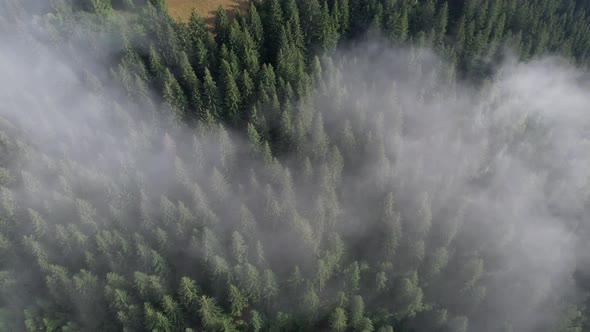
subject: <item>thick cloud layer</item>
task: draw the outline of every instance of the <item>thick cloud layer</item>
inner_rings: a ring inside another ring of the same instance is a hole
[[[573,280],[574,270],[583,268],[580,245],[586,241],[583,229],[587,229],[590,168],[588,130],[590,121],[587,74],[558,58],[543,58],[521,63],[509,59],[499,67],[494,78],[480,87],[467,82],[453,83],[452,68],[428,50],[393,50],[378,42],[368,42],[355,49],[342,51],[338,56],[349,59],[339,69],[341,77],[334,79],[332,89],[341,92],[342,86],[348,87],[344,94],[333,93],[341,110],[324,117],[327,123],[337,123],[355,113],[371,124],[363,129],[383,134],[382,146],[375,145],[377,160],[366,160],[352,178],[347,179],[351,185],[346,191],[361,188],[358,197],[377,190],[392,191],[406,229],[411,230],[421,220],[415,213],[425,197],[431,204],[432,225],[426,241],[427,252],[449,242],[450,269],[463,269],[482,258],[485,272],[472,282],[484,288],[467,290],[486,294],[481,307],[486,310],[475,315],[481,319],[471,323],[470,330],[487,330],[499,320],[512,321],[514,330],[531,331],[559,324],[553,307],[565,298],[575,298],[580,291]],[[360,220],[349,228],[349,232],[358,232],[365,224],[367,209],[351,200],[347,205]],[[435,292],[451,307],[460,296],[453,287]],[[459,233],[448,235],[448,228],[459,229]],[[447,273],[446,277],[459,278],[460,274]],[[360,100],[362,108],[353,106]]]

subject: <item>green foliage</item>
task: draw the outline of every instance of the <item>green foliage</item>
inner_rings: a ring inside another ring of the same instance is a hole
[[[330,317],[330,327],[335,331],[342,332],[340,331],[345,331],[347,327],[347,319],[345,310],[339,307],[334,310],[334,311]]]
[[[247,299],[243,296],[238,288],[230,283],[229,288],[229,300],[231,304],[230,311],[231,309],[231,315],[235,317],[239,317],[242,315],[242,311],[247,307]]]
[[[221,68],[222,74],[223,84],[222,95],[224,96],[224,100],[223,104],[224,108],[227,113],[226,117],[231,123],[237,124],[239,120],[240,114],[240,92],[238,88],[234,74],[229,64],[226,60],[222,60]]]
[[[445,76],[426,80],[416,104],[423,107],[437,101],[436,95],[457,84],[456,76],[476,85],[491,78],[507,47],[523,60],[558,52],[579,65],[589,64],[590,28],[586,4],[567,0],[476,0],[459,2],[396,0],[252,0],[246,15],[231,15],[220,6],[210,27],[194,10],[187,22],[174,22],[163,1],[53,1],[46,11],[35,11],[35,33],[21,37],[33,49],[27,62],[43,65],[41,54],[57,52],[83,81],[58,86],[74,95],[78,86],[89,85],[80,95],[80,113],[61,113],[62,101],[27,90],[27,116],[59,125],[39,134],[51,144],[50,150],[11,118],[0,118],[0,331],[189,331],[280,330],[389,331],[487,331],[522,327],[521,316],[492,310],[499,291],[528,294],[526,279],[511,284],[502,276],[500,248],[516,249],[511,239],[494,243],[471,243],[469,235],[484,217],[468,213],[473,200],[445,192],[447,179],[423,171],[435,166],[416,163],[408,173],[397,149],[412,149],[398,142],[412,124],[414,110],[391,100],[403,92],[360,77],[345,77],[346,68],[363,66],[363,55],[333,52],[340,46],[354,46],[367,32],[379,32],[389,44],[411,49],[409,74],[418,78]],[[588,331],[587,287],[576,274],[585,303],[550,293],[523,298],[535,315],[550,317],[559,323],[539,331]],[[29,9],[16,0],[0,6],[0,31]],[[451,67],[444,75],[421,65],[422,47],[431,48]],[[109,120],[95,123],[93,115],[86,118],[86,107]],[[516,142],[520,131],[503,128]],[[387,97],[380,100],[372,93],[382,88]],[[482,231],[512,233],[489,226]],[[529,150],[516,144],[505,149]],[[489,165],[487,172],[500,172]],[[366,97],[356,91],[370,91]]]
[[[220,5],[217,10],[216,14],[215,19],[214,29],[215,39],[218,45],[229,44],[230,38],[230,22],[225,9]]]
[[[208,329],[214,329],[218,328],[223,325],[222,310],[216,303],[215,299],[205,296],[201,296],[199,299],[199,311],[198,309],[199,316],[204,327]]]

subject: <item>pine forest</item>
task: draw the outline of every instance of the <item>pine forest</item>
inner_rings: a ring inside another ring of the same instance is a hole
[[[590,329],[590,4],[581,0],[250,0],[243,11],[220,6],[210,20],[193,10],[188,19],[171,17],[166,0],[0,0],[0,331],[56,332],[61,331],[181,331],[580,332]]]

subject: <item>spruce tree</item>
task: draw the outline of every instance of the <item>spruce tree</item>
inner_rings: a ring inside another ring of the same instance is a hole
[[[215,36],[215,40],[218,45],[224,45],[224,44],[228,45],[230,41],[231,25],[225,9],[220,5],[217,10],[215,18],[214,31]]]
[[[240,93],[232,69],[227,61],[223,60],[222,61],[221,73],[223,82],[223,96],[224,116],[232,123],[237,124],[240,120]]]

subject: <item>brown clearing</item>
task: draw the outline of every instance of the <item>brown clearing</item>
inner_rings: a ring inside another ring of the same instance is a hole
[[[240,10],[244,14],[247,10],[250,0],[167,0],[170,15],[175,19],[179,18],[185,21],[190,17],[191,11],[194,8],[197,12],[205,21],[211,27],[214,21],[215,15],[218,8],[221,4],[228,12],[228,16],[232,17],[236,10]]]

